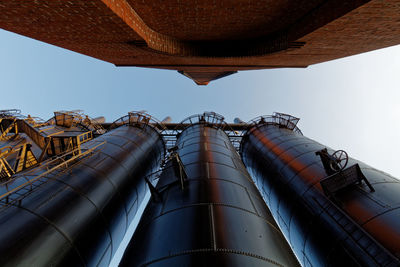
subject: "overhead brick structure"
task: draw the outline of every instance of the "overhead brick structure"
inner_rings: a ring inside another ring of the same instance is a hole
[[[206,85],[210,81],[244,70],[276,68],[304,68],[310,65],[394,45],[400,44],[400,2],[396,0],[298,0],[294,1],[280,0],[172,0],[168,1],[158,0],[46,0],[36,1],[4,0],[0,3],[0,27],[7,30],[109,62],[119,66],[134,66],[177,70],[200,85]]]

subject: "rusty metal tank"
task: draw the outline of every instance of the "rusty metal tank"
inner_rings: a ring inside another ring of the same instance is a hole
[[[193,116],[189,120],[192,124],[179,134],[175,149],[170,156],[156,186],[153,190],[152,197],[124,254],[120,266],[298,266],[298,262],[272,217],[228,137],[222,129],[220,118],[214,114]]]
[[[83,144],[79,155],[70,154],[62,158],[53,160],[53,164],[42,163],[40,167],[21,173],[0,186],[0,266],[107,266],[116,250],[147,191],[144,177],[157,170],[164,156],[164,144],[160,133],[153,127],[145,123],[120,123],[107,133]]]
[[[321,154],[324,150],[327,156],[334,154],[334,150],[304,136],[296,126],[298,119],[288,115],[278,113],[270,117],[263,117],[254,121],[242,140],[240,152],[244,163],[254,179],[274,217],[303,266],[400,266],[400,180],[349,157],[347,165],[343,170],[329,172]],[[361,177],[362,179],[350,183],[352,177]]]

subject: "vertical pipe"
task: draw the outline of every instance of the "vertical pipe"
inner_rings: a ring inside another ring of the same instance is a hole
[[[376,192],[372,192],[364,182],[359,185],[351,185],[337,192],[333,198],[327,196],[321,186],[320,181],[328,176],[320,157],[315,153],[326,147],[320,144],[278,124],[262,122],[251,127],[242,139],[241,150],[242,159],[254,179],[273,215],[303,266],[323,266],[327,265],[338,266],[400,266],[400,181],[386,174],[376,170],[360,162],[350,158],[347,167],[358,163],[362,172],[374,188]],[[334,150],[328,149],[329,154]]]
[[[20,200],[11,204],[0,206],[0,266],[107,266],[120,243],[130,222],[135,215],[138,208],[145,195],[146,187],[144,177],[158,168],[164,155],[164,144],[160,135],[154,128],[146,125],[140,127],[122,126],[90,141],[82,145],[82,150],[105,142],[92,153],[84,157],[67,168],[62,168],[47,174],[22,190],[18,191]],[[7,184],[8,188],[17,186],[34,177],[22,173]],[[38,167],[36,175],[47,170],[42,167]],[[0,193],[6,188],[0,188]]]
[[[124,254],[120,266],[298,266],[298,262],[277,226],[229,139],[223,131],[203,123],[188,126],[179,136],[177,142],[177,156],[172,155],[161,175],[155,191]]]

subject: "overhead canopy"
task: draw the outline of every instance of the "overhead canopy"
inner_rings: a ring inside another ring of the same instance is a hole
[[[225,0],[221,1],[205,0],[170,1],[154,0],[141,1],[127,0],[24,1],[14,0],[3,0],[0,5],[0,27],[4,29],[87,55],[121,66],[132,66],[179,70],[198,84],[206,84],[210,81],[241,70],[276,68],[303,68],[309,65],[390,46],[400,44],[400,7],[397,0],[350,1],[338,0],[303,0],[295,1],[273,0]]]

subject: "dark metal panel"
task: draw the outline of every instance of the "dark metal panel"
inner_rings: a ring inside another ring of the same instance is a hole
[[[253,257],[250,255],[244,255],[239,252],[230,250],[221,250],[215,251],[210,249],[210,250],[187,251],[182,253],[178,255],[171,255],[170,257],[157,260],[150,263],[146,266],[156,267],[175,266],[242,266],[280,266],[273,262],[269,262],[268,259],[258,258]]]
[[[387,244],[388,248],[395,248],[399,246],[398,242],[400,235],[400,208],[397,207],[382,213],[374,217],[368,221],[363,224],[363,227],[368,231],[372,229],[378,234],[387,240]],[[391,228],[387,228],[386,225],[391,225]]]
[[[141,127],[122,126],[107,133],[82,145],[82,149],[92,146],[97,143],[106,142],[93,153],[61,173],[50,173],[41,178],[45,183],[26,190],[26,194],[21,196],[21,201],[14,205],[0,207],[0,232],[5,234],[0,235],[0,243],[4,244],[8,242],[7,246],[0,246],[0,265],[16,265],[31,261],[34,266],[64,265],[69,266],[107,266],[122,239],[128,225],[136,213],[138,205],[143,199],[147,189],[143,177],[153,172],[159,167],[164,154],[164,144],[159,133],[151,127],[145,125]],[[25,181],[31,177],[21,177],[16,180]],[[11,230],[9,224],[15,221]],[[16,253],[25,257],[15,257]],[[29,244],[37,244],[35,248]],[[79,261],[72,262],[73,258]]]
[[[248,174],[237,153],[222,130],[200,124],[196,124],[187,128],[179,135],[177,143],[179,157],[183,164],[186,176],[182,185],[180,175],[174,168],[177,163],[172,159],[167,163],[160,177],[157,187],[158,195],[153,195],[125,252],[120,266],[265,266],[297,266],[298,263],[264,203],[261,196]]]
[[[57,180],[64,182],[64,178],[66,183],[76,191],[88,198],[97,207],[103,207],[101,214],[110,230],[111,236],[113,236],[115,240],[120,240],[123,238],[124,232],[127,227],[126,212],[124,208],[125,204],[122,199],[118,191],[104,174],[94,169],[90,168],[90,162],[85,162],[84,168],[71,169],[69,177],[61,177]],[[91,186],[94,182],[98,185],[95,187]],[[114,203],[112,205],[108,203]]]
[[[28,210],[33,213],[49,222],[61,233],[72,242],[84,260],[86,265],[94,264],[91,259],[99,259],[104,252],[111,241],[111,237],[104,220],[94,204],[86,198],[68,186],[55,181],[45,186],[37,188],[35,192],[26,197],[22,202],[19,207]]]
[[[303,265],[317,266],[324,265],[342,266],[357,265],[374,265],[395,266],[399,265],[400,251],[399,219],[397,211],[400,206],[400,181],[393,178],[384,173],[375,170],[361,162],[350,158],[348,165],[358,163],[367,178],[375,188],[375,192],[371,192],[366,185],[353,186],[336,194],[334,202],[325,195],[319,181],[327,176],[319,156],[314,155],[316,151],[326,147],[295,132],[269,124],[264,126],[259,124],[251,128],[242,139],[241,154],[243,161],[252,175],[272,213]],[[328,148],[329,153],[334,151]]]
[[[110,244],[107,249],[104,253],[100,259],[98,265],[96,266],[101,267],[108,267],[110,262],[110,259],[112,259],[112,248],[111,244]]]
[[[79,266],[84,264],[83,260],[71,242],[60,232],[48,222],[42,218],[26,210],[15,207],[10,207],[1,211],[0,222],[1,229],[0,256],[0,266],[8,267],[21,266]],[[55,250],[59,253],[56,254],[50,252]]]

